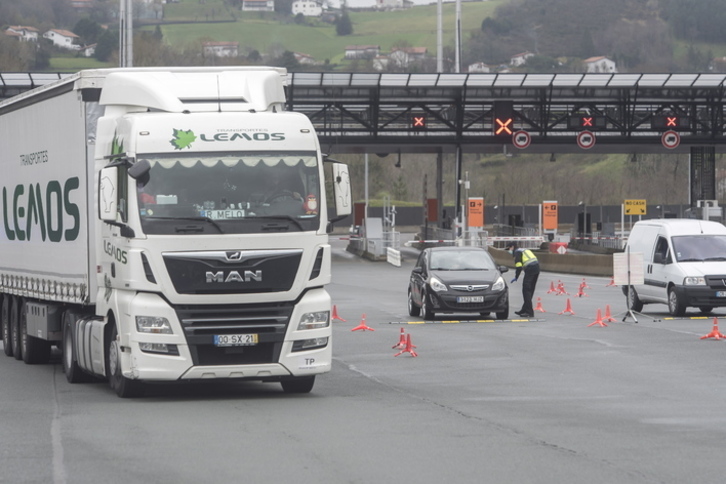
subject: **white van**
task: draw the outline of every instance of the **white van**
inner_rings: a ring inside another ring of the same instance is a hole
[[[631,286],[631,291],[627,291],[627,286],[623,286],[629,309],[640,312],[644,304],[658,303],[667,304],[672,315],[682,317],[688,307],[698,307],[702,313],[710,313],[714,307],[726,307],[726,226],[717,222],[693,219],[657,219],[637,222],[633,227],[625,249],[631,253],[642,253],[644,265],[644,284]]]

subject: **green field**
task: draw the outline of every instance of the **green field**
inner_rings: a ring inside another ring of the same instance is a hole
[[[310,25],[298,25],[277,20],[272,13],[253,13],[227,10],[220,0],[210,0],[204,5],[198,4],[196,0],[187,0],[182,3],[165,5],[165,22],[195,21],[196,23],[162,25],[162,32],[167,43],[176,46],[186,45],[204,40],[239,42],[241,54],[254,50],[264,53],[279,49],[308,54],[320,62],[327,59],[334,63],[342,61],[346,45],[379,45],[382,52],[389,52],[392,46],[405,42],[414,47],[426,47],[430,56],[436,56],[437,38],[437,5],[417,6],[405,11],[389,12],[353,11],[349,13],[354,31],[350,36],[337,36],[335,26],[315,21]],[[469,32],[479,30],[483,19],[493,15],[494,9],[509,0],[490,0],[462,4],[462,35],[465,39]],[[455,3],[445,3],[442,10],[443,46],[454,47],[455,14]],[[231,20],[227,23],[206,23],[206,20]]]

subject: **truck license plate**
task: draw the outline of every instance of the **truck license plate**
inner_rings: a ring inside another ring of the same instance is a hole
[[[482,296],[458,296],[457,298],[457,302],[460,303],[479,303],[484,301],[484,297]]]
[[[231,334],[229,335],[214,335],[214,342],[215,346],[225,347],[234,346],[250,346],[258,344],[258,334]]]
[[[726,297],[726,291],[717,291],[716,293],[716,297]]]

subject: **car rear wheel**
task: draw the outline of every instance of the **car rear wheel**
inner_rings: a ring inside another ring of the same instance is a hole
[[[410,316],[417,317],[419,316],[421,312],[421,308],[414,303],[413,298],[412,292],[409,287],[408,294],[408,312]]]

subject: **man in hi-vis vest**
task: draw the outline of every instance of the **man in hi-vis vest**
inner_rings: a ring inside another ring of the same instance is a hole
[[[537,258],[531,250],[519,248],[516,243],[512,242],[507,245],[507,250],[514,258],[516,272],[514,278],[509,282],[514,283],[518,280],[521,273],[524,272],[524,278],[522,284],[523,303],[522,308],[514,313],[522,317],[534,317],[534,310],[532,304],[532,299],[536,286],[540,271],[539,264]]]

